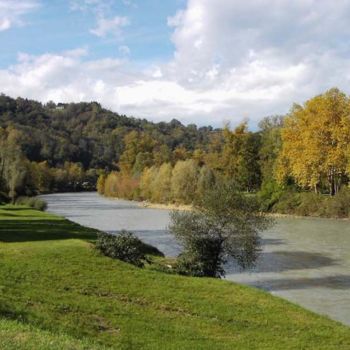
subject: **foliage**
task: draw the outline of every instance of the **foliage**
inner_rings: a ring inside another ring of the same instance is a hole
[[[326,203],[326,208],[325,210],[326,216],[331,217],[346,218],[350,218],[350,189],[348,188],[342,188],[333,198],[329,198]]]
[[[166,123],[154,123],[141,119],[130,118],[104,109],[96,102],[85,103],[56,104],[51,102],[45,105],[38,102],[21,98],[14,99],[0,94],[0,192],[14,200],[17,196],[60,191],[95,190],[98,176],[103,170],[107,173],[121,169],[133,177],[138,177],[145,168],[153,165],[160,166],[165,162],[175,163],[179,157],[187,159],[196,146],[205,147],[213,130],[211,127],[185,126],[176,120]]]
[[[298,192],[286,191],[282,193],[278,202],[272,206],[271,211],[278,213],[301,216],[306,216],[342,218],[350,218],[350,189],[346,188],[343,188],[334,196],[325,195],[307,192]]]
[[[195,198],[197,185],[198,175],[198,167],[196,163],[191,158],[190,160],[178,161],[174,167],[171,180],[171,189],[172,197],[174,201],[186,204],[192,203]]]
[[[278,157],[280,153],[282,145],[281,132],[284,122],[284,116],[271,116],[265,118],[260,121],[259,125],[260,131],[259,130],[260,137],[259,158],[259,162],[262,179],[262,187],[275,182],[276,165]]]
[[[347,148],[350,143],[350,98],[337,89],[331,89],[324,94],[315,97],[308,101],[302,106],[295,105],[290,115],[286,118],[282,133],[283,146],[279,159],[278,177],[281,182],[290,174],[301,187],[318,191],[327,185],[330,194],[333,195],[337,193],[343,184],[349,182],[346,176],[347,168]]]
[[[171,189],[172,173],[173,169],[170,163],[163,163],[159,168],[156,173],[150,186],[152,193],[151,197],[152,201],[159,203],[168,203],[171,199]]]
[[[102,195],[104,194],[105,190],[106,174],[102,173],[104,174],[99,175],[96,186],[97,190],[98,193]]]
[[[224,140],[224,144],[221,158],[223,173],[226,179],[232,181],[233,179],[241,190],[251,191],[258,188],[260,184],[260,169],[258,161],[258,154],[259,140],[255,134],[247,131],[247,123],[242,123],[231,132],[227,126],[223,132]]]
[[[96,253],[89,242],[96,237],[97,232],[44,212],[38,212],[29,208],[0,207],[0,286],[0,348],[5,350],[88,349],[201,349],[205,350],[240,349],[348,349],[350,345],[349,328],[322,316],[317,315],[302,308],[260,290],[221,280],[183,277],[138,268]]]
[[[143,267],[145,261],[148,261],[146,256],[147,250],[150,251],[149,246],[147,246],[131,232],[123,231],[115,235],[106,233],[99,233],[97,237],[96,248],[104,254],[104,255],[114,259],[118,259],[123,261],[134,265],[138,267]],[[154,247],[153,251],[156,249]]]
[[[105,186],[103,191],[104,195],[111,197],[123,198],[130,199],[135,199],[139,198],[139,180],[126,174],[122,172],[113,172],[107,176],[105,180]]]
[[[19,205],[27,206],[33,208],[37,210],[44,211],[47,209],[47,204],[43,199],[32,197],[20,197],[16,199],[16,204]]]
[[[0,201],[15,201],[18,196],[32,196],[42,193],[95,190],[107,196],[164,203],[192,204],[218,181],[234,181],[240,191],[257,193],[263,211],[299,211],[309,215],[327,215],[331,212],[346,211],[346,205],[328,201],[321,210],[312,209],[313,196],[298,194],[305,191],[333,195],[349,185],[350,175],[350,97],[336,89],[331,89],[324,94],[314,97],[301,106],[295,105],[288,116],[272,116],[262,119],[256,132],[249,131],[246,122],[240,124],[232,130],[227,126],[222,129],[184,125],[178,121],[155,123],[116,114],[103,108],[97,103],[45,104],[20,98],[14,99],[0,94]]]
[[[273,178],[269,180],[265,180],[262,184],[261,189],[258,193],[258,198],[260,202],[260,207],[262,211],[270,211],[275,204],[278,203],[281,197],[285,191],[281,185],[279,185]]]
[[[206,192],[199,202],[195,210],[186,212],[174,211],[171,215],[172,222],[170,227],[171,231],[183,245],[184,253],[180,258],[179,271],[198,276],[221,277],[224,273],[223,265],[231,257],[243,268],[252,266],[257,258],[259,249],[259,232],[267,228],[271,222],[263,214],[258,212],[259,207],[257,201],[252,197],[243,196],[238,190],[236,186],[229,183],[219,183],[212,189]]]

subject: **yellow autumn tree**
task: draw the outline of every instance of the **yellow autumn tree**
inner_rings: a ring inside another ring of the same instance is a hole
[[[279,182],[283,182],[288,176],[293,178],[297,184],[304,188],[312,188],[317,192],[321,185],[328,185],[330,195],[336,194],[343,183],[348,181],[346,175],[349,161],[346,154],[350,141],[350,98],[337,89],[332,89],[309,100],[303,106],[295,105],[287,118],[281,133],[282,141],[282,149],[279,157],[276,175]]]

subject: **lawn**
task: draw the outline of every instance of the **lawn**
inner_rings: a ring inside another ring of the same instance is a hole
[[[12,349],[211,349],[350,349],[350,328],[306,310],[262,291],[220,280],[183,277],[135,267],[100,255],[92,246],[96,231],[82,227],[59,217],[22,207],[4,206],[0,208],[0,349]]]

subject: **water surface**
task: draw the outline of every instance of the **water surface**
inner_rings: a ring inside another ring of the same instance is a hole
[[[264,289],[316,312],[327,315],[334,319],[350,325],[350,222],[342,220],[281,218],[276,220],[276,225],[262,235],[262,252],[255,269],[251,271],[241,272],[235,265],[226,268],[227,279]],[[82,225],[113,233],[125,229],[133,231],[144,241],[155,246],[168,256],[176,256],[181,250],[174,237],[166,230],[169,223],[169,210],[142,208],[135,202],[120,200],[107,199],[95,193],[67,193],[43,196],[48,203],[48,211],[61,215]]]

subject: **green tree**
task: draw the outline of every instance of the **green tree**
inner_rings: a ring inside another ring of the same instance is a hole
[[[216,181],[214,172],[209,168],[205,165],[201,167],[199,174],[196,193],[198,197],[198,198],[202,198],[205,194],[208,190],[209,191],[214,188]]]
[[[196,192],[198,177],[198,167],[195,161],[190,159],[183,161],[178,161],[173,169],[173,173],[171,183],[171,188],[172,198],[177,202],[183,203],[187,204],[192,203],[196,196]]]
[[[235,181],[242,190],[250,191],[256,189],[260,186],[260,169],[258,161],[258,157],[259,141],[258,136],[248,131],[246,123],[242,123],[231,132],[227,126],[224,130],[224,144],[221,156],[221,169],[226,179],[230,181]]]
[[[243,268],[252,266],[258,257],[259,247],[259,232],[269,227],[271,220],[265,217],[259,210],[259,206],[255,199],[241,194],[233,184],[218,184],[211,190],[207,191],[194,211],[172,211],[170,230],[181,243],[184,250],[178,261],[178,272],[198,276],[220,277],[224,275],[224,265],[229,259],[233,259]]]
[[[1,130],[0,141],[0,181],[3,191],[7,193],[12,202],[14,202],[18,195],[24,191],[25,184],[29,166],[28,162],[21,149],[19,141],[22,135],[19,131],[11,127],[10,127],[5,130]]]
[[[152,184],[152,201],[159,203],[168,203],[171,199],[171,187],[172,171],[172,167],[170,163],[163,163],[160,167],[154,180]]]

